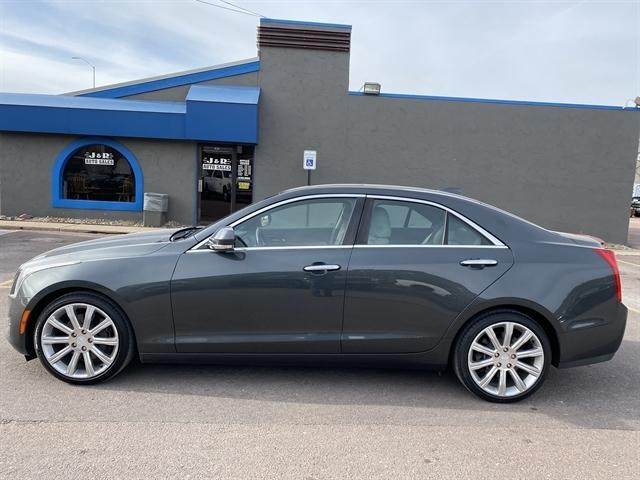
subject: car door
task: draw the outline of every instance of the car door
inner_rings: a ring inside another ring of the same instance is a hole
[[[418,200],[376,196],[368,196],[357,240],[350,260],[346,290],[342,342],[342,351],[346,353],[405,353],[426,351],[435,346],[456,316],[484,290],[508,270],[513,265],[513,255],[507,247],[472,222],[441,206]]]
[[[178,261],[171,285],[177,352],[221,353],[339,353],[347,268],[364,200],[363,195],[315,196],[281,202],[258,211],[231,224],[236,234],[236,248],[231,252],[215,252],[202,245],[183,254]]]

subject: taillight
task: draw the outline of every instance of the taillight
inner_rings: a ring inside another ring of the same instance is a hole
[[[620,274],[614,251],[607,249],[595,249],[596,253],[598,253],[607,263],[610,267],[614,275],[616,286],[616,293],[617,301],[620,302],[622,301],[622,294]]]

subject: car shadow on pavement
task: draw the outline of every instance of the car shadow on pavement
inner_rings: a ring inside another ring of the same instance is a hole
[[[361,369],[351,368],[223,366],[207,365],[155,365],[135,363],[111,381],[90,388],[164,395],[195,396],[219,400],[258,401],[291,404],[312,405],[316,408],[328,407],[327,415],[340,414],[338,407],[359,407],[357,411],[365,416],[367,408],[412,407],[412,420],[420,424],[422,408],[424,415],[423,421],[434,416],[433,409],[448,410],[485,411],[489,413],[526,413],[532,417],[523,419],[525,423],[535,422],[535,415],[547,415],[560,422],[582,427],[613,429],[637,429],[640,410],[640,343],[626,339],[613,361],[589,366],[559,370],[552,368],[543,387],[530,398],[515,404],[494,404],[478,400],[462,386],[452,372],[439,373],[416,370]],[[185,407],[177,400],[175,409]]]

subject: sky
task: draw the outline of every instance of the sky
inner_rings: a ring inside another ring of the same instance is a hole
[[[350,71],[350,90],[358,90],[366,80],[382,83],[382,92],[482,98],[610,105],[633,105],[632,99],[640,95],[640,0],[612,1],[546,1],[524,0],[495,1],[363,0],[356,1],[229,0],[266,17],[349,24],[353,26]],[[73,56],[83,57],[96,66],[96,82],[99,86],[255,57],[257,17],[233,12],[191,0],[60,0],[56,1],[0,0],[0,91],[57,94],[91,87],[91,68]],[[206,0],[219,6],[228,7],[222,0]]]

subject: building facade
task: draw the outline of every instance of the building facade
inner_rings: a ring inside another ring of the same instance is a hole
[[[596,235],[612,242],[624,243],[627,239],[629,196],[632,188],[640,127],[640,109],[617,107],[409,95],[384,93],[373,95],[348,91],[351,26],[262,19],[258,31],[258,57],[240,62],[62,95],[0,94],[0,210],[2,214],[139,220],[142,216],[144,191],[169,194],[168,219],[182,224],[205,223],[283,189],[313,183],[383,183],[453,190],[505,209],[551,229]],[[318,168],[310,173],[303,169],[303,151],[316,151]]]

